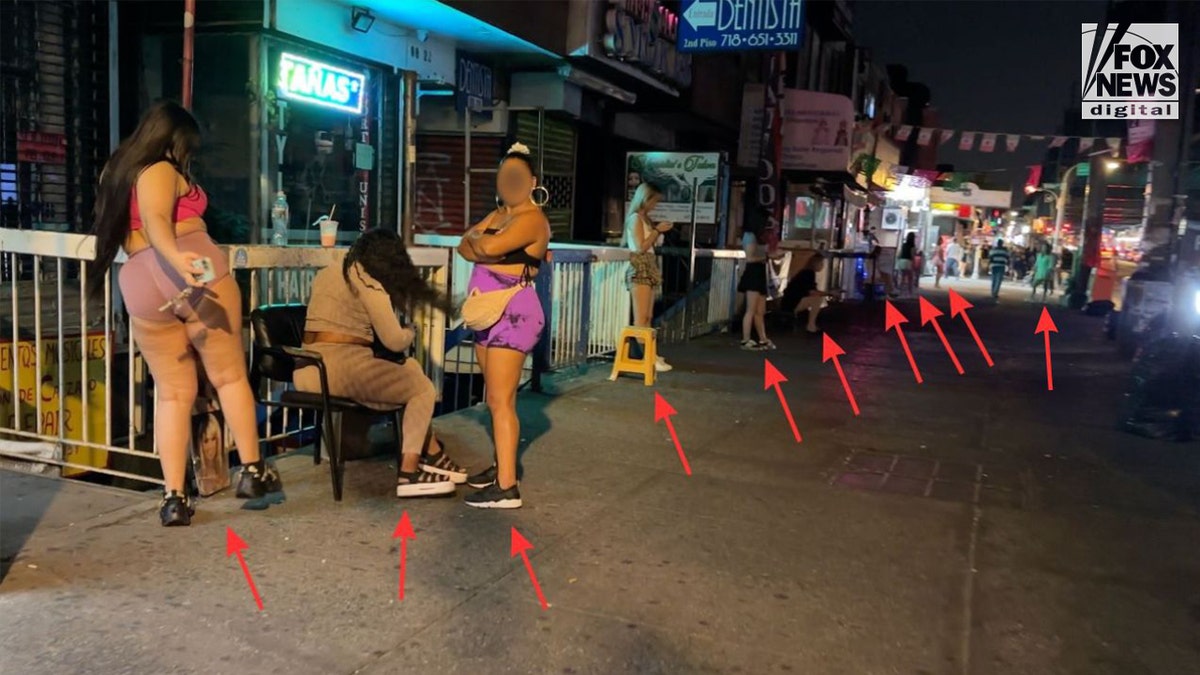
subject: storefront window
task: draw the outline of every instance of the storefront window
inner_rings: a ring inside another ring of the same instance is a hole
[[[801,243],[805,245],[815,247],[821,242],[829,242],[831,235],[834,212],[831,203],[808,196],[800,196],[795,199],[792,205],[790,221],[790,226],[786,235],[787,240]]]
[[[274,201],[278,189],[285,191],[290,211],[291,244],[316,243],[319,234],[312,224],[324,215],[338,221],[340,233],[369,229],[378,223],[378,127],[376,117],[381,78],[369,68],[338,60],[315,51],[279,44],[269,50],[270,77],[274,87],[268,115],[271,138],[272,159],[279,162],[279,172],[270,183],[273,187],[267,201]]]

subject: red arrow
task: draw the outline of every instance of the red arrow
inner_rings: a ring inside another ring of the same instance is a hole
[[[401,539],[400,547],[399,587],[398,596],[399,600],[404,600],[406,565],[407,540],[415,538],[415,534],[408,515],[406,511],[404,511],[394,531],[392,537]]]
[[[994,363],[990,355],[966,311],[974,306],[960,295],[952,289],[948,291],[951,309],[950,314],[952,318],[961,315],[964,322],[978,346],[988,366],[993,367]]]
[[[900,311],[895,308],[891,301],[886,301],[885,332],[894,328],[912,369],[917,383],[923,383],[923,379],[916,364],[900,324],[909,322]]]
[[[227,527],[227,557],[236,554],[242,570],[245,576],[259,611],[263,611],[263,604],[260,596],[252,579],[250,572],[244,559],[242,551],[248,548],[248,545],[233,531],[231,527]]]
[[[823,352],[822,361],[825,362],[832,360],[839,376],[853,412],[856,416],[860,414],[859,408],[848,382],[838,357],[845,354],[844,350],[827,334],[823,334]]]
[[[690,477],[691,473],[689,464],[683,450],[670,416],[676,415],[677,411],[659,394],[655,392],[655,423],[665,420],[672,440],[677,450],[680,459],[686,474]]]
[[[795,438],[798,443],[802,441],[801,435],[798,429],[787,401],[781,389],[780,384],[788,379],[777,369],[773,366],[769,360],[765,360],[765,383],[764,390],[768,390],[774,387],[784,411]]]
[[[935,331],[945,348],[957,371],[960,375],[964,373],[963,369],[956,355],[939,324],[937,318],[943,316],[943,313],[922,296],[919,300],[921,315],[921,322],[922,326],[932,322]]]
[[[1046,360],[1047,384],[1048,391],[1054,390],[1053,379],[1052,364],[1050,342],[1050,332],[1058,333],[1058,329],[1049,313],[1047,308],[1044,307],[1035,330],[1035,334],[1040,333],[1044,333]]]
[[[520,534],[515,527],[511,527],[511,540],[510,557],[514,557],[520,554],[523,559],[525,565],[542,608],[544,610],[548,609],[547,603],[528,557],[527,551],[534,547]]]

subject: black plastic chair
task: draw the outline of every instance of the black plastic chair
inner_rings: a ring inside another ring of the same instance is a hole
[[[330,456],[334,499],[341,502],[344,462],[340,436],[334,433],[333,414],[338,413],[361,413],[371,416],[390,415],[393,419],[398,447],[402,439],[402,426],[403,406],[386,412],[365,407],[350,399],[336,397],[329,394],[326,365],[321,354],[302,348],[307,306],[299,304],[260,307],[253,311],[250,318],[254,342],[254,354],[252,372],[252,385],[257,393],[263,378],[292,385],[295,369],[316,366],[320,377],[320,393],[301,392],[291,389],[284,392],[279,400],[259,399],[259,403],[266,406],[310,410],[318,413],[316,424],[319,437]],[[407,357],[399,354],[389,354],[385,357],[401,363]],[[314,465],[320,465],[321,447],[314,450]],[[384,357],[377,348],[376,357]]]

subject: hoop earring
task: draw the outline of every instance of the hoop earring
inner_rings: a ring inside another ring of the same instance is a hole
[[[495,198],[495,202],[497,209],[503,208],[503,200],[497,195]]]
[[[531,192],[531,201],[540,208],[545,206],[550,202],[551,196],[547,188],[541,185],[537,185]],[[544,194],[544,198],[540,201],[532,195],[540,191]]]

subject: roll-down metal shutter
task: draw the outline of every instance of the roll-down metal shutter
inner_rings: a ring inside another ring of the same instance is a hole
[[[469,227],[495,209],[495,169],[501,153],[502,138],[495,136],[472,136],[471,163],[473,168],[484,170],[473,173],[471,179],[471,207],[469,216],[465,212],[464,196],[465,192],[464,178],[465,138],[463,134],[418,134],[416,167],[414,217],[417,233],[451,235],[461,234]]]
[[[548,117],[544,117],[542,138],[544,147],[538,148],[538,114],[531,112],[522,112],[517,115],[517,140],[531,148],[535,156],[540,155],[543,162],[543,184],[550,192],[550,201],[544,210],[550,222],[554,240],[569,240],[573,234],[573,220],[576,144],[576,131],[570,123]]]
[[[88,0],[69,2],[31,2],[23,0],[0,0],[0,203],[3,207],[0,222],[4,227],[84,231],[90,228],[96,181],[108,153],[108,67],[107,63],[108,3]]]

